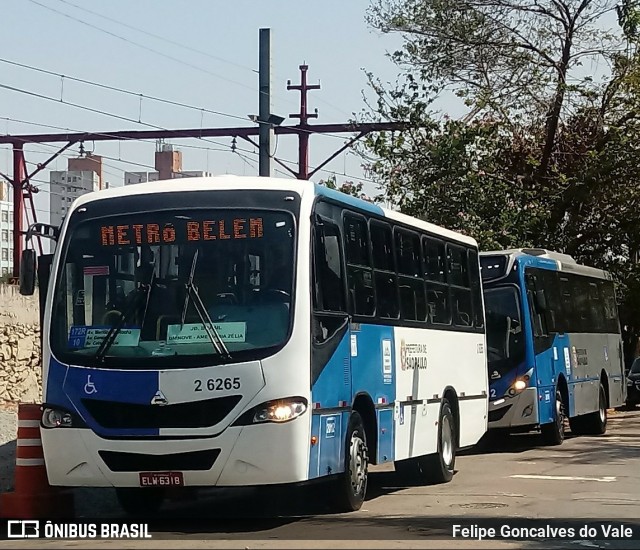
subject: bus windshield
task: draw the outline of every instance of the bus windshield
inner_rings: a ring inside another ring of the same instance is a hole
[[[499,378],[518,366],[525,359],[525,348],[522,328],[521,305],[519,294],[517,287],[511,285],[492,288],[485,290],[486,332],[487,338],[489,375],[491,379]]]
[[[65,363],[92,366],[116,365],[131,368],[157,365],[178,367],[193,366],[254,358],[262,351],[284,344],[290,331],[294,264],[294,217],[288,212],[239,209],[196,209],[190,210],[167,210],[89,219],[74,225],[64,247],[54,295],[51,328],[51,350]]]

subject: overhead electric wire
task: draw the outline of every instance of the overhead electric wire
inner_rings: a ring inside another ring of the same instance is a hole
[[[0,58],[0,62],[24,68],[45,74],[58,77],[92,86],[133,96],[139,98],[155,101],[184,108],[239,120],[246,121],[248,117],[245,117],[188,104],[181,102],[148,95],[101,83],[52,71],[2,58]],[[266,122],[256,121],[257,124],[269,124]]]
[[[197,106],[178,101],[145,94],[107,84],[68,75],[3,58],[0,58],[0,62],[56,77],[81,83],[87,85],[132,96],[138,98],[153,101],[196,111],[234,119],[244,121],[248,120],[248,117],[233,114]],[[331,133],[324,133],[321,135],[344,140],[344,136]],[[254,122],[259,125],[264,124],[270,124],[269,122],[257,120]],[[52,98],[58,102],[70,104],[61,98]],[[301,132],[312,134],[314,130],[300,129]]]
[[[177,41],[172,40],[164,36],[153,33],[100,13],[96,12],[74,3],[64,0],[58,0],[58,1],[78,9],[85,12],[125,27],[135,31],[179,47],[211,58],[252,72],[258,72],[254,69],[212,54],[208,52],[192,47]]]
[[[192,68],[206,73],[222,80],[253,90],[254,88],[250,86],[230,79],[201,67],[159,51],[139,43],[113,32],[92,24],[39,2],[36,0],[28,0],[32,3],[84,25],[119,39],[166,58]]]
[[[0,88],[19,93],[54,102],[109,117],[118,119],[156,129],[164,131],[171,131],[166,128],[127,117],[106,111],[63,100],[28,90],[0,83]],[[229,147],[226,144],[202,137],[194,136],[193,139],[197,139],[209,143],[223,147]],[[251,152],[248,150],[242,150],[246,152]],[[195,145],[190,147],[197,148]],[[107,136],[108,134],[103,134]]]
[[[208,57],[249,71],[253,73],[259,73],[256,69],[229,60],[212,54],[203,50],[198,49],[158,34],[153,33],[141,28],[108,16],[98,12],[96,12],[67,0],[57,0],[60,2],[95,16],[135,31],[135,32],[143,34],[189,51],[203,55]],[[325,104],[340,113],[349,115],[351,114],[321,98],[315,98],[319,101]],[[285,102],[294,103],[287,98]],[[285,96],[278,95],[277,98],[284,98]]]

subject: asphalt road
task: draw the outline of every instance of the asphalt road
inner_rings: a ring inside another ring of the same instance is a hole
[[[370,477],[369,498],[361,510],[350,514],[330,514],[324,503],[324,487],[297,493],[286,492],[275,495],[250,489],[208,491],[195,502],[192,496],[170,502],[152,526],[152,540],[142,541],[110,540],[76,541],[1,541],[0,547],[40,548],[57,547],[146,548],[531,548],[640,548],[640,540],[604,540],[600,537],[581,537],[577,540],[553,540],[544,536],[535,541],[505,541],[452,538],[453,524],[473,525],[476,520],[495,519],[499,525],[516,526],[520,518],[536,518],[543,527],[546,519],[563,520],[564,526],[578,529],[586,522],[593,522],[600,532],[599,523],[631,526],[640,538],[640,410],[622,412],[610,411],[608,433],[599,437],[568,437],[560,447],[544,447],[536,434],[514,435],[496,445],[484,445],[458,456],[456,475],[451,483],[438,486],[401,487],[392,467],[375,468]],[[84,490],[76,492],[76,512],[79,517],[92,518],[122,517],[111,490]]]

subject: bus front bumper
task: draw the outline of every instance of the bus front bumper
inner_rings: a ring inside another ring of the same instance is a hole
[[[529,387],[513,397],[506,396],[502,398],[493,400],[489,403],[488,424],[488,429],[501,429],[534,425],[538,422],[538,413],[537,392],[535,387]]]
[[[309,424],[307,414],[294,420],[281,424],[261,424],[228,428],[217,437],[194,439],[103,439],[88,429],[61,428],[41,429],[42,440],[49,483],[54,486],[117,487],[141,487],[140,472],[180,472],[185,486],[231,486],[294,483],[308,479],[308,456]]]

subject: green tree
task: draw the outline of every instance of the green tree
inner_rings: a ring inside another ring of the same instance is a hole
[[[402,32],[405,46],[391,56],[404,72],[396,85],[384,85],[369,74],[376,99],[361,116],[368,120],[411,120],[413,129],[402,133],[382,133],[365,140],[362,152],[369,160],[371,173],[384,190],[385,198],[396,204],[402,211],[475,236],[483,249],[536,246],[567,252],[583,262],[613,271],[626,312],[635,310],[636,323],[640,324],[640,236],[636,215],[640,201],[640,66],[636,49],[640,19],[637,0],[623,0],[617,10],[620,27],[613,31],[600,28],[600,16],[615,6],[610,0],[375,0],[369,14],[370,24],[384,32]],[[444,89],[452,89],[464,100],[470,112],[461,120],[451,120],[434,112],[432,103]],[[581,64],[589,58],[608,62],[611,73],[594,79]]]
[[[319,184],[346,194],[369,201],[374,200],[365,193],[364,194],[363,188],[364,184],[362,182],[344,181],[340,184],[337,184],[337,179],[335,175],[333,175],[324,180],[320,180]]]

